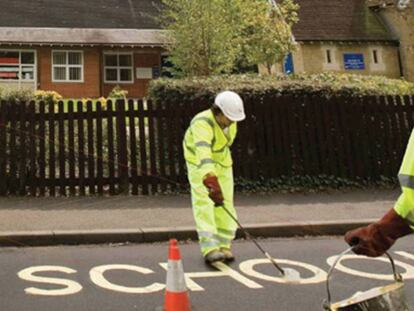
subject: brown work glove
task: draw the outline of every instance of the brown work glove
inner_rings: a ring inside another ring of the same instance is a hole
[[[350,231],[345,234],[345,240],[350,246],[354,246],[353,250],[355,254],[365,255],[371,257],[377,257],[383,255],[395,242],[399,238],[413,232],[406,220],[397,214],[393,208],[384,215],[382,219],[365,227],[363,227]]]
[[[205,175],[207,176],[203,179],[203,183],[207,188],[209,192],[209,196],[215,204],[216,206],[220,206],[223,205],[224,199],[217,177],[213,175]]]

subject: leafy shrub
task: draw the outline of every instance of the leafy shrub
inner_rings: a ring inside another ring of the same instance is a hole
[[[37,100],[42,100],[46,102],[50,102],[51,101],[56,103],[57,102],[60,100],[64,99],[63,98],[58,92],[54,91],[40,90],[36,90],[34,93],[34,98]]]
[[[123,90],[119,85],[116,85],[111,91],[108,96],[108,98],[119,99],[123,99],[127,96],[128,92],[127,90]]]
[[[10,101],[17,102],[23,102],[27,101],[32,100],[34,95],[32,89],[24,89],[26,88],[20,89],[4,87],[0,87],[0,100]]]
[[[239,75],[217,76],[209,78],[169,79],[159,79],[151,81],[150,88],[150,95],[153,99],[160,100],[174,100],[178,99],[182,101],[191,100],[211,100],[214,95],[218,92],[225,89],[229,89],[237,92],[243,96],[255,97],[267,94],[290,94],[294,95],[307,94],[315,94],[327,97],[335,95],[353,96],[374,95],[409,95],[414,94],[414,84],[403,80],[391,79],[381,76],[366,76],[345,74],[325,73],[311,75],[307,74],[293,75],[261,76],[252,74],[248,75]]]

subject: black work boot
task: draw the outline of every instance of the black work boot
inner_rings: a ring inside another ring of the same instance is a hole
[[[205,262],[209,264],[220,261],[224,261],[225,260],[225,256],[221,251],[217,250],[212,250],[204,256]]]
[[[225,258],[225,262],[226,261],[230,262],[235,260],[235,257],[229,248],[220,248],[220,252],[224,254]]]

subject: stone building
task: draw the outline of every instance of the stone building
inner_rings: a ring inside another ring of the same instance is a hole
[[[362,0],[295,0],[300,5],[299,16],[299,22],[294,26],[293,30],[297,43],[297,49],[290,55],[285,63],[275,66],[274,71],[290,73],[319,73],[327,71],[368,75],[381,75],[393,78],[403,77],[414,82],[413,70],[414,18],[413,5],[409,4],[404,10],[398,9],[398,0],[390,0],[384,4],[379,0],[366,1]]]

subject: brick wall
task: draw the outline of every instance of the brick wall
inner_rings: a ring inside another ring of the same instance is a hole
[[[84,54],[84,82],[52,82],[52,50],[69,50],[71,49],[63,48],[57,49],[48,47],[38,48],[38,70],[39,84],[38,88],[44,90],[52,90],[56,91],[64,97],[69,98],[100,97],[100,79],[101,75],[100,64],[100,57],[101,53],[99,48],[83,48]],[[81,50],[79,49],[73,48],[72,50]]]
[[[60,48],[42,47],[37,49],[38,65],[38,89],[56,91],[66,98],[97,98],[101,96],[107,96],[109,93],[117,84],[104,83],[102,59],[103,51],[107,51],[110,49],[94,48]],[[52,50],[84,50],[84,82],[52,82]],[[151,79],[137,79],[135,73],[136,67],[147,67],[151,68],[155,66],[160,67],[160,57],[161,49],[153,49],[149,50],[143,49],[134,49],[134,67],[133,71],[134,79],[134,83],[120,84],[121,88],[127,90],[130,97],[142,97],[147,95],[148,85]],[[126,49],[121,51],[132,51]]]
[[[160,56],[161,50],[151,51],[140,50],[136,50],[134,56],[134,73],[133,71],[134,78],[134,82],[127,84],[119,84],[121,88],[128,91],[128,97],[142,97],[147,95],[147,91],[150,80],[148,79],[137,79],[135,71],[137,67],[144,67],[151,68],[157,65],[160,69]],[[104,96],[107,96],[114,86],[118,85],[115,83],[105,83],[103,86],[103,92]]]

